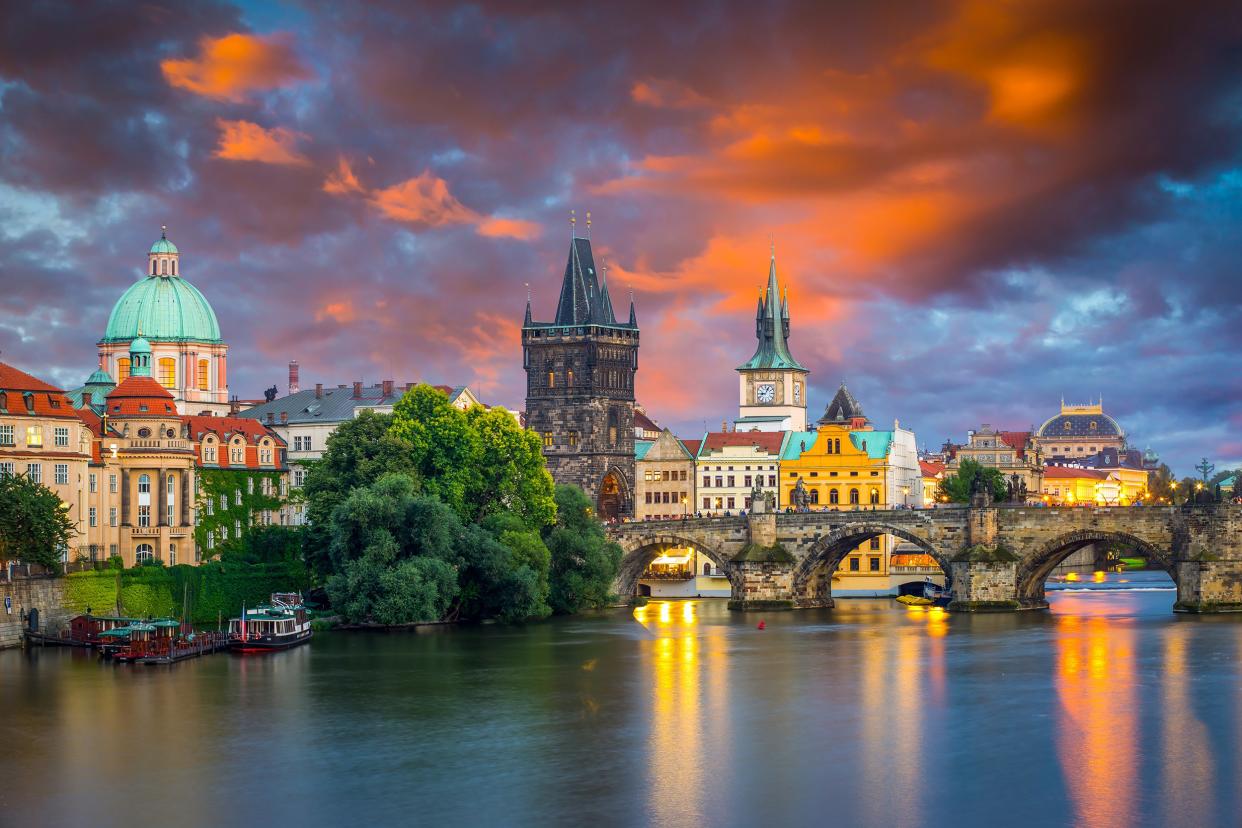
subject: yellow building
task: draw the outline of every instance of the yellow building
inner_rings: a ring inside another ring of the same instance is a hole
[[[1064,466],[1048,466],[1044,471],[1041,496],[1044,502],[1050,505],[1082,505],[1127,506],[1147,495],[1148,474],[1145,470],[1122,467],[1107,469],[1093,469]]]
[[[923,502],[923,485],[914,434],[895,423],[892,431],[876,431],[846,387],[842,384],[814,430],[787,432],[782,449],[779,475],[781,503],[796,509],[819,510],[856,510],[919,507]],[[888,535],[867,539],[843,558],[834,577],[833,595],[841,596],[888,595],[892,589],[888,560],[894,549],[894,539]]]

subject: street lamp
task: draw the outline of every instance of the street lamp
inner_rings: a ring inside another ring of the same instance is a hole
[[[683,521],[688,517],[688,500],[687,495],[683,493],[681,496],[681,503],[683,506]]]
[[[901,489],[903,496],[903,506],[909,507],[908,497],[910,489],[909,485],[903,485]]]

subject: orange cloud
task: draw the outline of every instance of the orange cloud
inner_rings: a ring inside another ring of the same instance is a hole
[[[160,65],[165,78],[170,85],[210,98],[235,102],[244,100],[249,92],[285,86],[309,76],[309,72],[298,59],[285,36],[275,35],[266,37],[240,33],[234,33],[218,38],[205,37],[199,42],[200,50],[197,58],[163,60]]]
[[[631,89],[631,97],[636,103],[659,108],[688,109],[704,107],[711,103],[706,98],[685,84],[669,79],[647,79],[635,83]]]
[[[354,321],[358,318],[357,311],[352,301],[348,299],[329,302],[317,311],[315,317],[317,321],[332,320],[340,324],[347,324]]]
[[[487,237],[509,237],[524,240],[529,240],[537,238],[541,235],[541,227],[534,222],[525,220],[494,217],[481,219],[477,227],[477,232],[481,235]]]
[[[435,226],[476,222],[478,216],[450,194],[446,180],[433,175],[429,170],[424,170],[420,175],[383,189],[372,191],[368,200],[387,217],[398,221]]]
[[[338,167],[336,171],[329,173],[323,185],[323,190],[328,193],[337,195],[354,194],[359,194],[365,191],[354,173],[350,164],[344,156],[339,156],[338,161]]]
[[[309,163],[308,159],[296,150],[296,143],[301,134],[281,127],[268,129],[249,121],[216,119],[221,132],[215,156],[223,159],[241,161],[254,161],[273,164],[304,165]]]

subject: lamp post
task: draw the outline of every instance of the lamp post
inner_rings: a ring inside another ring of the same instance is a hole
[[[1176,501],[1178,482],[1174,480],[1170,482],[1170,486],[1172,491],[1171,502],[1172,500],[1172,505],[1176,506],[1178,501]]]
[[[688,500],[687,495],[683,493],[681,496],[681,503],[683,506],[683,520],[687,519],[688,515]]]
[[[903,496],[903,506],[908,507],[909,505],[909,501],[908,499],[910,488],[908,485],[903,485],[901,489]]]

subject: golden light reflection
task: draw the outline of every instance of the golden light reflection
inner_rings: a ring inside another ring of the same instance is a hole
[[[1134,824],[1135,791],[1140,782],[1138,774],[1137,670],[1134,650],[1135,632],[1128,619],[1100,616],[1058,616],[1056,688],[1062,711],[1057,723],[1057,749],[1076,816],[1073,824],[1087,828]]]
[[[1092,575],[1093,581],[1097,583],[1103,583],[1106,579],[1106,573],[1103,571],[1095,571]]]
[[[725,625],[700,624],[700,613],[718,610],[727,613],[722,603],[689,601],[655,601],[634,611],[634,618],[655,636],[643,642],[642,663],[647,684],[651,689],[652,714],[649,718],[649,753],[647,789],[651,797],[647,809],[655,822],[699,821],[706,809],[704,794],[709,757],[705,756],[705,744],[728,745],[729,718],[726,669],[728,654]]]

